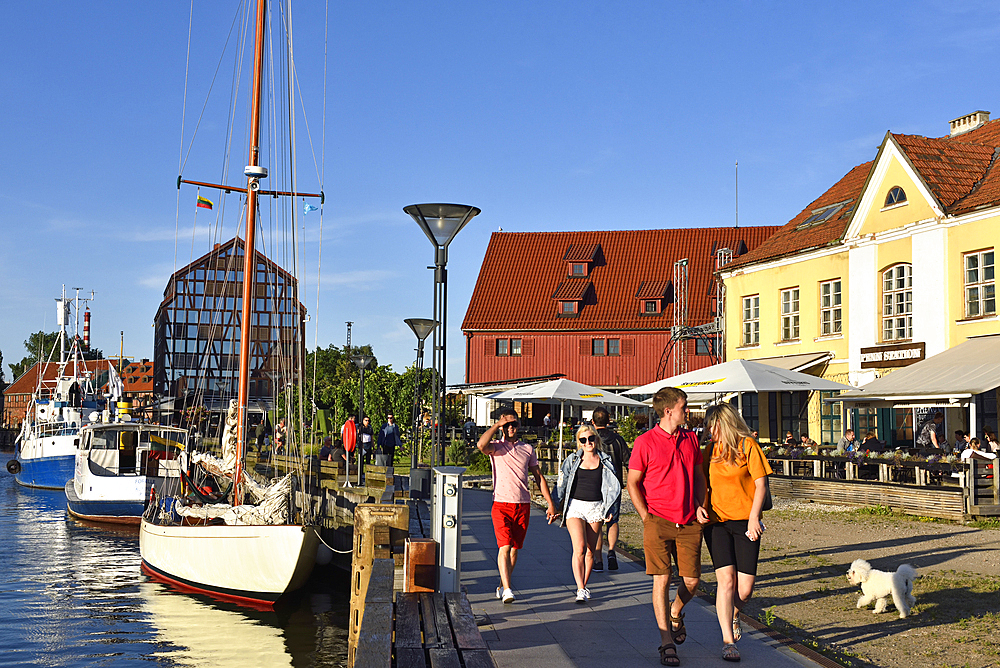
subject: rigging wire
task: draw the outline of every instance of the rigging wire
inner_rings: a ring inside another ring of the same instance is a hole
[[[310,398],[311,410],[314,423],[316,412],[316,382],[319,352],[318,340],[320,301],[319,297],[320,293],[322,272],[323,217],[325,206],[321,200],[319,215],[320,220],[319,231],[317,270],[316,305],[315,313],[316,321],[313,327],[314,335],[314,354],[312,380],[312,392]],[[324,41],[323,94],[322,133],[320,187],[322,193],[325,188],[325,158],[326,124],[327,84],[328,49],[329,15],[329,0],[325,4]],[[315,424],[312,432],[315,434]]]

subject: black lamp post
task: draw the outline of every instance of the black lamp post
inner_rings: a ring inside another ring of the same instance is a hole
[[[447,321],[447,248],[456,235],[475,216],[482,212],[478,207],[455,204],[434,203],[405,206],[403,210],[415,220],[435,247],[435,267],[434,320],[442,325],[435,329],[432,343],[433,357],[433,367],[436,371],[433,406],[432,411],[437,415],[438,423],[432,442],[432,466],[435,458],[434,453],[439,453],[441,464],[445,461],[446,346]]]
[[[411,318],[403,320],[417,336],[418,342],[417,355],[415,365],[416,369],[413,413],[412,417],[413,431],[413,443],[411,447],[411,469],[416,469],[418,462],[418,450],[420,441],[419,434],[419,424],[420,388],[421,374],[423,367],[423,358],[424,342],[428,335],[440,324],[435,320],[416,318]]]
[[[360,371],[360,387],[359,412],[356,423],[356,429],[358,433],[356,444],[357,461],[358,469],[358,486],[361,484],[362,465],[360,429],[363,422],[364,412],[364,386],[365,370],[375,359],[372,355],[354,355],[350,358]]]

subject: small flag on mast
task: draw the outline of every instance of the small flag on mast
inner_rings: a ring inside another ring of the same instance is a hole
[[[197,199],[196,206],[199,208],[206,208],[210,210],[213,208],[213,202],[202,196],[198,196]]]
[[[318,207],[312,205],[307,203],[304,203],[304,215],[308,214],[311,211],[317,211]]]

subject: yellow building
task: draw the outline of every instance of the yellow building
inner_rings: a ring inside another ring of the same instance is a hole
[[[725,359],[785,358],[784,365],[859,387],[897,368],[923,360],[974,337],[1000,332],[995,295],[994,254],[1000,235],[1000,121],[989,121],[989,113],[980,111],[951,121],[951,135],[939,138],[887,133],[874,160],[855,167],[763,244],[725,267],[720,274],[725,286]],[[843,409],[839,403],[823,402],[818,393],[781,393],[744,399],[744,411],[765,440],[780,441],[789,430],[797,437],[807,431],[816,442],[836,443],[847,427],[854,427],[861,439],[870,428],[887,445],[912,441],[913,410],[898,407]],[[977,398],[977,424],[997,426],[996,392]],[[958,411],[947,413],[948,441],[954,429],[970,430]],[[917,419],[933,407],[921,405],[916,411]]]

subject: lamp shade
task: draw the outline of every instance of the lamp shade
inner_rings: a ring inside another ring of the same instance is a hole
[[[419,341],[424,341],[427,337],[439,323],[435,320],[419,318],[404,319],[404,321],[414,333]]]
[[[417,204],[404,207],[404,211],[414,219],[424,232],[435,247],[447,247],[453,239],[470,220],[481,212],[479,208],[467,205],[436,203],[430,204]]]
[[[364,369],[368,367],[374,360],[374,356],[368,355],[355,355],[350,358],[353,363],[360,369]]]

